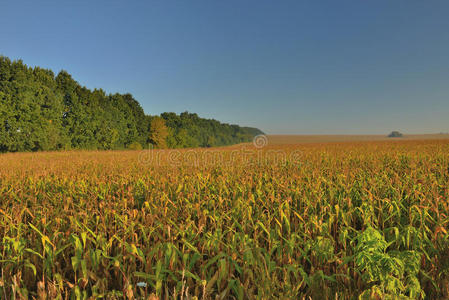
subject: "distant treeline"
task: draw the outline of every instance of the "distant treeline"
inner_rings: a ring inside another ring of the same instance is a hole
[[[164,113],[160,116],[147,116],[140,105],[131,94],[107,94],[101,89],[90,90],[76,82],[67,71],[61,71],[56,77],[51,70],[38,67],[30,68],[20,60],[14,61],[0,55],[0,152],[76,149],[139,149],[150,144],[159,148],[205,147],[226,145],[250,141],[252,137],[263,132],[258,129],[220,123],[215,120],[201,118],[196,114],[186,112],[179,115],[172,113]]]

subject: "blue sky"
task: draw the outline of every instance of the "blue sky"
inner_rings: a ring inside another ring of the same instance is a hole
[[[49,68],[56,72],[64,68],[80,83],[90,88],[102,88],[108,92],[131,92],[149,115],[168,111],[181,112],[186,110],[226,122],[258,127],[268,133],[307,134],[384,134],[394,130],[413,133],[449,132],[449,1],[396,0],[354,1],[341,0],[313,1],[218,0],[164,1],[15,1],[2,1],[0,13],[0,53],[13,59],[23,59],[25,63]]]

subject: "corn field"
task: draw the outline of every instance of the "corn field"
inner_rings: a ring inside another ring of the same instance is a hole
[[[86,151],[6,154],[0,155],[0,269],[0,299],[329,299],[426,299],[449,298],[449,140],[413,141],[348,142],[294,145],[271,145],[259,150],[249,145],[214,149],[215,161],[191,160],[193,156],[202,157],[208,149],[180,150],[174,154],[168,150],[134,151]],[[244,152],[234,152],[239,147],[246,147]],[[152,159],[141,159],[146,155],[152,155]]]

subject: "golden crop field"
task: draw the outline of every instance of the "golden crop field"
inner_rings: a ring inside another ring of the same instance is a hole
[[[0,208],[1,262],[0,299],[17,299],[210,299],[351,299],[359,297],[366,299],[432,299],[449,298],[449,139],[406,140],[301,143],[271,143],[267,146],[247,144],[221,148],[180,150],[53,152],[9,154],[0,155]]]

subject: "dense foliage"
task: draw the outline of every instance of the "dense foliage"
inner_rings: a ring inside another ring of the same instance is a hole
[[[249,136],[251,138],[263,132],[255,128],[243,127],[236,125],[223,124],[215,120],[200,118],[197,114],[185,112],[178,115],[171,113],[164,113],[160,115],[165,121],[167,125],[170,129],[171,133],[167,139],[167,143],[170,148],[201,147],[223,146],[247,141]]]
[[[195,295],[200,299],[351,299],[408,299],[412,298],[449,299],[449,204],[449,140],[340,143],[274,146],[258,150],[248,146],[190,150],[152,150],[143,158],[140,152],[100,152],[8,153],[0,156],[0,234],[2,241],[0,248],[0,298],[72,299],[192,299],[185,295]],[[206,163],[201,157],[213,151],[215,159]]]
[[[0,55],[0,152],[72,149],[118,149],[146,147],[152,140],[150,136],[152,116],[146,115],[138,102],[129,94],[107,94],[101,89],[90,90],[77,83],[66,71],[61,71],[56,77],[52,71],[37,67],[33,68],[28,67],[21,61],[13,61]],[[236,125],[223,124],[217,121],[200,118],[195,114],[186,113],[179,115],[172,113],[164,114],[169,133],[166,143],[171,147],[192,147],[226,145],[249,141],[256,134],[262,133],[258,130],[251,128],[243,128]]]
[[[398,131],[393,131],[387,136],[390,137],[401,137],[404,135]]]

